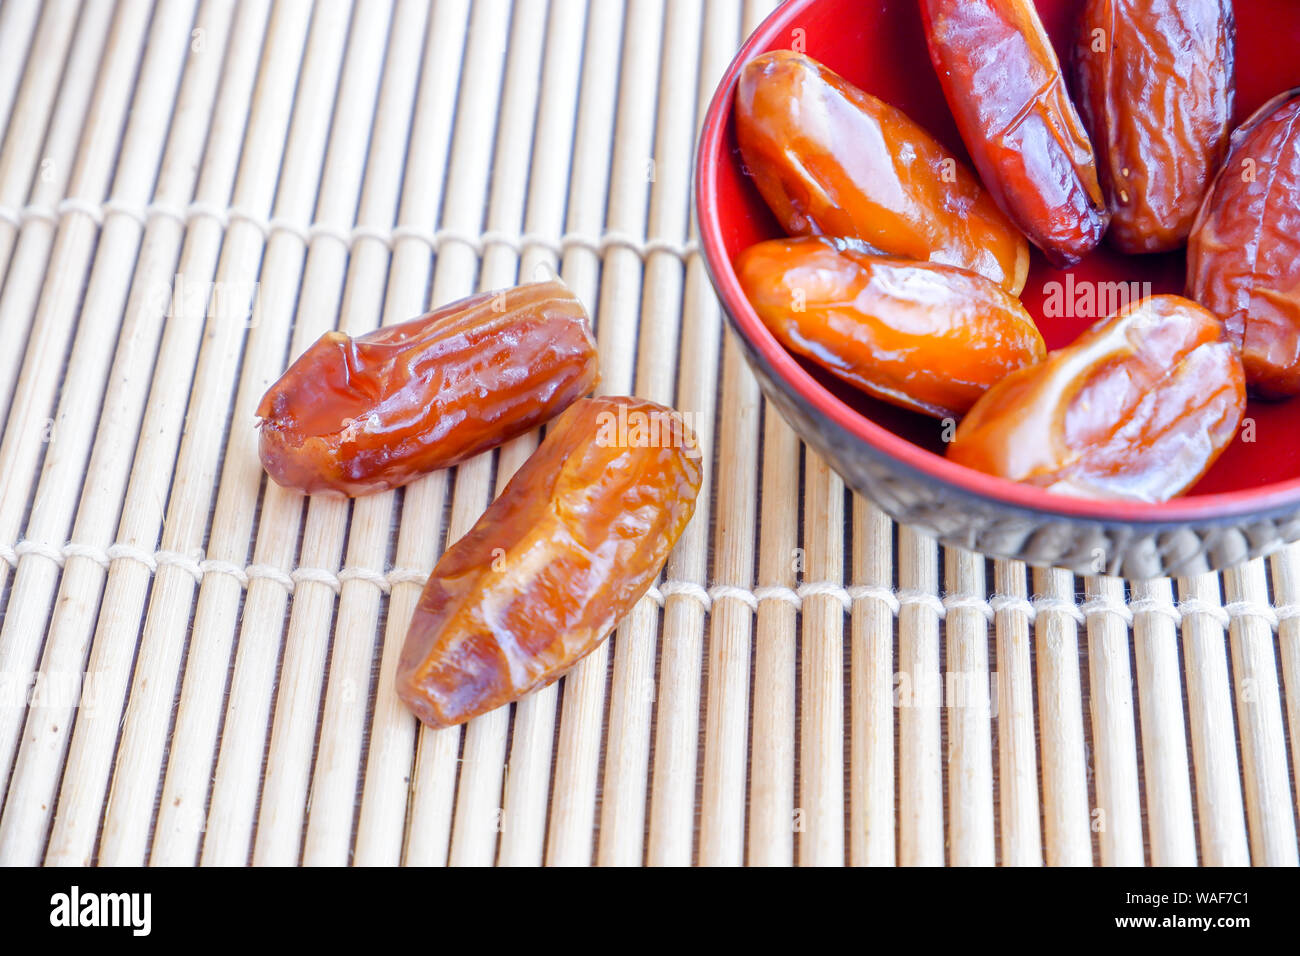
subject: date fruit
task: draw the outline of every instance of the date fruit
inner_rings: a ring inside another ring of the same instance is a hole
[[[1094,326],[1069,347],[1053,351],[1043,363],[1012,374],[987,392],[959,425],[947,454],[951,460],[990,474],[1080,497],[1160,502],[1184,493],[1201,477],[1232,440],[1246,407],[1245,382],[1241,364],[1217,317],[1185,298],[1163,295],[1143,299]]]
[[[807,56],[783,50],[762,55],[744,66],[735,99],[736,132],[742,155],[760,193],[788,233],[857,239],[889,255],[958,266],[978,272],[1016,295],[1023,289],[1029,262],[1027,242],[1005,216],[969,168],[899,110],[862,91]]]
[[[1100,173],[1111,213],[1108,239],[1126,253],[1157,253],[1183,246],[1212,178],[1226,153],[1233,109],[1235,25],[1231,0],[1089,0],[1084,11],[1075,58],[1080,106],[1097,148]]]
[[[920,0],[932,60],[960,132],[975,165],[1000,206],[1057,268],[1072,265],[1097,246],[1105,230],[1108,218],[1091,141],[1069,95],[1059,62],[1032,0]]]
[[[1032,319],[1016,298],[980,275],[950,266],[868,255],[828,240],[815,237],[764,241],[745,250],[736,261],[736,275],[760,318],[789,350],[810,359],[865,392],[899,406],[941,418],[961,416],[992,385],[1011,372],[1041,360],[1047,349]]]
[[[1293,90],[1268,102],[1233,134],[1230,152],[1200,211],[1188,244],[1188,294],[1223,319],[1230,339],[1240,348],[1249,386],[1262,397],[1281,398],[1300,394],[1300,90]]]
[[[355,495],[396,487],[435,469],[447,467],[506,441],[551,419],[598,382],[597,356],[586,311],[565,285],[554,281],[476,295],[442,307],[420,318],[353,338],[336,331],[326,333],[304,352],[266,393],[259,406],[261,462],[277,483],[311,492],[331,491]]]
[[[471,530],[442,555],[422,593],[401,652],[396,679],[397,694],[425,724],[437,728],[461,723],[553,681],[598,645],[650,587],[693,512],[702,477],[700,450],[679,413],[639,398],[602,398],[579,400],[554,422],[545,438]]]

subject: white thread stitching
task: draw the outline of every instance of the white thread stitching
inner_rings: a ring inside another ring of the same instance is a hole
[[[111,546],[107,549],[105,555],[107,561],[99,563],[106,569],[111,562],[120,558],[135,561],[144,565],[151,574],[156,571],[157,564],[152,553],[135,547],[131,545],[118,543]]]
[[[1180,601],[1177,610],[1183,619],[1199,614],[1207,615],[1222,627],[1226,629],[1230,624],[1231,618],[1221,605],[1192,598]]]
[[[20,558],[28,554],[33,554],[43,557],[61,567],[64,563],[64,554],[62,550],[46,544],[30,541],[20,541],[12,550],[16,557]]]
[[[1036,620],[1038,614],[1049,612],[1055,612],[1062,613],[1070,617],[1078,624],[1086,624],[1086,617],[1083,610],[1071,600],[1039,596],[1034,596],[1032,603],[1035,612],[1034,619]]]
[[[281,569],[270,565],[252,564],[244,569],[248,582],[258,578],[267,579],[277,583],[289,593],[294,593],[298,577],[287,573]],[[298,570],[305,574],[310,570],[304,568]]]
[[[1126,605],[1098,596],[1078,604],[1068,599],[1035,596],[1031,599],[996,593],[985,599],[975,595],[937,595],[910,589],[895,590],[880,585],[843,586],[833,582],[803,582],[795,589],[782,586],[762,586],[751,589],[718,583],[707,589],[695,582],[671,580],[649,588],[646,594],[661,607],[672,597],[690,598],[709,612],[717,601],[736,600],[755,612],[765,601],[780,601],[800,611],[806,598],[821,596],[833,598],[847,613],[858,600],[879,600],[896,617],[905,606],[923,607],[942,619],[953,609],[977,610],[992,624],[999,612],[1021,613],[1032,623],[1041,613],[1060,612],[1082,625],[1095,616],[1116,615],[1130,628],[1136,616],[1148,613],[1166,617],[1179,627],[1192,615],[1206,615],[1226,629],[1234,619],[1258,618],[1277,631],[1282,622],[1300,619],[1300,603],[1275,608],[1245,600],[1222,605],[1190,598],[1177,603],[1153,598],[1140,599]],[[118,542],[104,549],[71,541],[60,546],[23,539],[13,545],[0,545],[0,560],[16,569],[25,556],[39,556],[63,568],[68,558],[83,558],[107,569],[118,559],[136,562],[155,575],[161,566],[175,566],[200,584],[208,573],[233,577],[244,589],[260,578],[277,584],[292,594],[300,582],[323,584],[337,595],[348,581],[361,581],[379,588],[386,595],[396,584],[424,585],[428,571],[397,567],[384,571],[368,568],[344,568],[336,572],[321,568],[299,567],[288,571],[270,565],[252,564],[241,566],[225,561],[164,550],[150,551]]]
[[[901,607],[897,594],[891,588],[875,585],[852,586],[849,590],[849,595],[854,600],[876,600],[882,602],[892,614],[897,615]]]
[[[1103,597],[1094,597],[1086,600],[1080,605],[1080,609],[1085,618],[1110,614],[1117,616],[1124,622],[1126,626],[1131,626],[1133,622],[1133,613],[1127,606]]]
[[[31,204],[21,209],[14,209],[10,207],[0,207],[0,217],[15,228],[20,228],[30,221],[35,220],[41,220],[53,225],[57,225],[60,217],[57,211],[51,207],[35,204]]]
[[[830,597],[839,603],[844,611],[848,611],[851,607],[851,599],[847,591],[843,586],[830,582],[805,582],[798,587],[797,593],[801,603],[809,597]]]
[[[750,611],[756,611],[758,607],[758,599],[755,593],[744,588],[728,585],[716,585],[707,592],[710,604],[705,606],[711,609],[711,605],[721,600],[728,599],[737,600],[746,605]],[[669,582],[664,582],[666,588]],[[693,588],[699,585],[692,585]]]
[[[1182,614],[1177,606],[1168,599],[1150,598],[1144,598],[1130,602],[1128,608],[1134,618],[1142,614],[1151,614],[1165,617],[1171,620],[1176,627],[1182,620]]]
[[[694,582],[680,581],[664,581],[658,587],[659,597],[656,602],[663,606],[667,598],[680,595],[690,597],[703,605],[706,611],[710,609],[715,595]]]
[[[1225,612],[1231,617],[1260,617],[1275,631],[1279,625],[1278,615],[1272,608],[1246,601],[1229,602],[1224,607]]]
[[[599,257],[614,249],[629,249],[645,260],[656,254],[666,254],[685,261],[699,253],[699,244],[694,240],[682,242],[656,237],[641,238],[618,232],[608,232],[596,237],[571,233],[553,239],[536,233],[517,235],[496,231],[474,234],[451,228],[432,230],[410,225],[400,225],[391,229],[359,224],[351,228],[321,222],[297,223],[278,217],[265,218],[251,211],[235,207],[224,208],[197,200],[184,207],[157,201],[141,206],[110,198],[98,203],[75,197],[67,197],[54,207],[32,204],[19,209],[0,206],[0,218],[17,230],[34,218],[56,225],[65,214],[82,213],[101,226],[108,215],[125,215],[145,226],[152,217],[162,216],[186,225],[197,218],[211,218],[225,228],[235,221],[244,221],[258,229],[266,240],[275,232],[289,232],[306,244],[319,237],[332,238],[351,248],[364,239],[378,241],[392,249],[401,239],[414,239],[427,245],[435,252],[451,242],[463,243],[481,257],[492,245],[504,245],[520,255],[528,248],[545,248],[559,258],[572,249],[584,249]]]
[[[193,218],[211,218],[224,228],[228,226],[229,220],[226,210],[221,207],[201,201],[193,201],[184,210],[179,210],[179,214],[176,218],[185,226]],[[170,206],[167,213],[174,212]]]
[[[950,595],[943,596],[941,603],[946,612],[958,609],[970,609],[982,613],[989,623],[994,623],[996,612],[990,601],[982,597],[971,595]]]
[[[105,211],[102,205],[94,203],[75,197],[66,197],[56,205],[56,212],[59,217],[71,212],[79,212],[89,217],[98,225],[102,225]]]
[[[1024,614],[1029,621],[1033,621],[1036,616],[1036,606],[1025,597],[996,593],[989,597],[989,605],[995,615],[1003,611]]]
[[[940,618],[946,617],[946,608],[940,598],[936,595],[911,589],[899,589],[897,595],[900,605],[900,612],[902,607],[914,606],[927,608]]]
[[[200,583],[206,570],[203,563],[189,556],[169,551],[157,551],[154,556],[159,566],[174,566],[187,573],[194,578],[196,584]],[[210,566],[212,570],[219,572],[227,570],[227,566],[222,562],[215,562]]]
[[[1300,604],[1289,604],[1280,606],[1274,608],[1275,615],[1279,623],[1289,620],[1300,618]]]
[[[765,601],[778,601],[788,604],[796,610],[801,609],[801,600],[799,595],[795,590],[782,586],[764,586],[754,589],[755,607]]]

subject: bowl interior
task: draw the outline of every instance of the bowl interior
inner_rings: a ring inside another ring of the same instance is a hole
[[[869,398],[810,363],[787,354],[742,301],[736,302],[731,262],[749,244],[784,234],[745,173],[736,144],[731,104],[736,69],[753,57],[772,49],[801,49],[872,94],[900,108],[953,151],[969,162],[929,59],[916,0],[790,0],[759,29],[739,55],[715,103],[717,130],[716,149],[711,156],[708,123],[702,153],[701,217],[705,246],[714,274],[727,273],[719,288],[731,313],[748,312],[741,329],[764,354],[777,356],[776,371],[789,383],[792,379],[811,401],[853,426],[856,415],[927,452],[919,456],[907,450],[912,465],[1020,504],[1057,510],[1069,499],[969,472],[944,460],[940,426],[933,420]],[[1056,270],[1035,249],[1022,299],[1052,349],[1068,344],[1083,330],[1108,313],[1107,298],[1183,292],[1184,252],[1153,256],[1125,256],[1104,245],[1072,270]],[[1265,490],[1300,493],[1300,399],[1282,402],[1251,401],[1246,418],[1255,420],[1182,502],[1210,496],[1221,506],[1229,494],[1240,504]],[[1300,85],[1300,3],[1295,0],[1237,0],[1236,124],[1276,93]],[[1038,0],[1037,6],[1064,64],[1067,60],[1084,0]],[[1186,506],[1174,502],[1146,507],[1145,518],[1169,517]],[[888,438],[867,427],[867,439]]]

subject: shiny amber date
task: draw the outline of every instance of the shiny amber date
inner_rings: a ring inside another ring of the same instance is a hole
[[[693,512],[702,477],[699,447],[680,415],[660,405],[633,398],[600,398],[578,401],[553,423],[545,438],[471,530],[439,559],[417,605],[401,654],[396,679],[398,695],[424,723],[434,728],[454,725],[505,704],[556,679],[599,644],[650,587]]]
[[[1080,107],[1093,138],[1111,216],[1108,238],[1118,248],[1127,253],[1156,253],[1178,248],[1185,242],[1207,190],[1226,153],[1234,98],[1235,25],[1231,0],[1089,0],[1085,7],[1075,58]]]
[[[1224,320],[1230,339],[1240,347],[1249,386],[1262,396],[1275,398],[1300,395],[1300,90],[1293,90],[1267,103],[1233,135],[1229,154],[1199,213],[1188,246],[1188,294]]]
[[[598,378],[597,356],[586,311],[565,285],[555,281],[484,293],[445,306],[423,317],[352,338],[338,332],[326,333],[298,358],[264,396],[259,406],[261,462],[270,476],[280,484],[310,492],[331,491],[354,495],[391,488],[500,444],[549,420],[594,386]]]
[[[893,404],[937,417],[956,417],[966,412],[984,391],[1009,373],[1043,359],[1046,347],[1033,321],[1016,298],[978,274],[947,266],[869,255],[820,237],[764,241],[744,251],[736,262],[736,272],[752,306],[786,348],[813,361],[863,391]]]
[[[949,459],[987,473],[1075,496],[1157,502],[1179,495],[1191,487],[1230,443],[1246,408],[1244,373],[1232,345],[1224,339],[1218,318],[1191,301],[1175,296],[1156,296],[1142,300],[1093,327],[1069,347],[1052,352],[1042,364],[1012,374],[987,392],[959,425],[948,451]]]
[[[785,50],[764,54],[746,65],[740,77],[735,103],[736,133],[744,161],[763,197],[789,234],[854,238],[890,255],[958,266],[978,272],[1016,295],[1023,289],[1029,261],[1027,241],[1006,218],[972,171],[902,112],[859,89],[811,58]]]
[[[1065,267],[1078,261],[1098,244],[1106,228],[1107,214],[1091,142],[1066,88],[1059,61],[1031,0],[920,0],[932,60],[963,139],[983,180],[1001,207],[1056,267]]]

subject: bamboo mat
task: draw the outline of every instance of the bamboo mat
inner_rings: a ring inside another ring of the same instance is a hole
[[[771,4],[736,0],[363,0],[156,0],[6,0],[0,11],[0,422],[0,862],[26,864],[490,864],[940,864],[1297,864],[1295,742],[1300,733],[1300,548],[1219,576],[1131,583],[1041,570],[942,548],[856,499],[765,403],[723,323],[693,239],[688,190],[697,122],[729,58]],[[697,414],[711,469],[699,509],[659,583],[606,644],[556,685],[457,729],[420,730],[390,690],[396,657],[422,583],[444,545],[462,535],[535,444],[535,435],[398,491],[352,501],[309,499],[266,482],[257,462],[253,408],[292,356],[330,327],[356,334],[476,291],[547,276],[556,270],[593,311],[607,393],[635,393]]]

